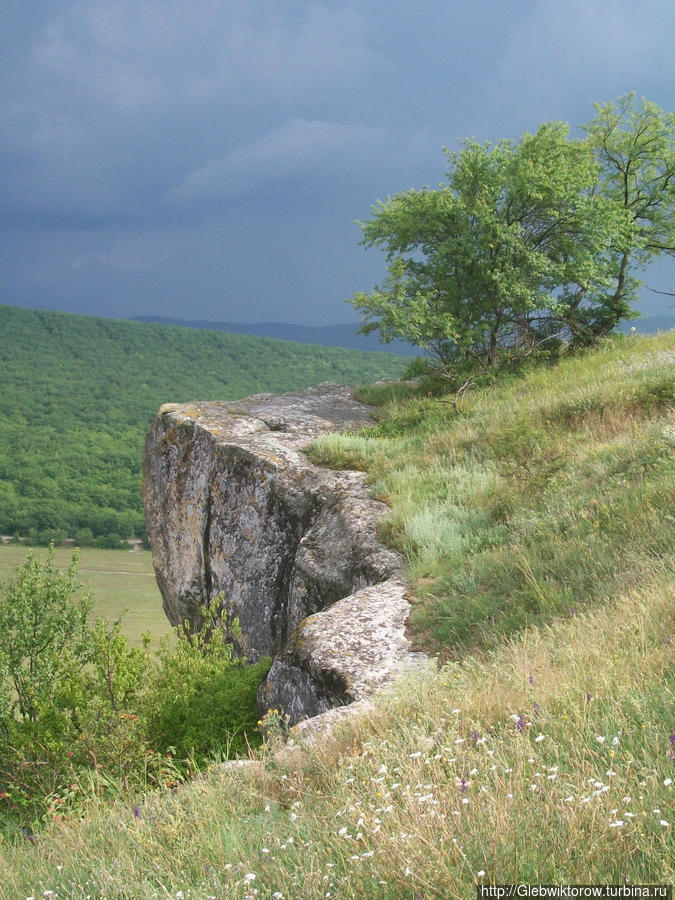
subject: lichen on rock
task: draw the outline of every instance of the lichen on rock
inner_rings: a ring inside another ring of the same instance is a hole
[[[376,540],[376,524],[387,508],[369,496],[364,473],[331,471],[313,465],[302,451],[322,432],[358,428],[371,421],[370,408],[354,400],[350,390],[340,385],[323,385],[305,391],[277,396],[259,395],[239,401],[163,405],[148,434],[144,458],[144,497],[148,534],[165,611],[173,626],[187,622],[198,627],[201,607],[222,592],[227,615],[238,619],[241,631],[236,651],[252,660],[268,654],[276,658],[260,694],[261,706],[285,708],[293,722],[363,697],[417,659],[410,651],[403,629],[407,608],[400,556]]]

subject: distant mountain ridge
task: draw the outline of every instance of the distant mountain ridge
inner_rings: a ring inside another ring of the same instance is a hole
[[[276,322],[254,323],[235,323],[207,320],[189,320],[153,315],[141,315],[132,317],[131,321],[216,331],[334,347],[385,352],[406,356],[423,356],[423,351],[404,341],[393,341],[388,344],[383,343],[376,334],[369,335],[357,334],[359,322],[320,326],[308,326]],[[655,334],[675,328],[675,315],[659,314],[622,322],[618,330],[629,334],[633,327],[639,334]]]
[[[383,343],[376,334],[370,335],[355,334],[360,326],[359,322],[320,326],[308,326],[275,322],[255,323],[234,323],[206,320],[187,320],[169,317],[152,315],[140,315],[132,317],[132,321],[160,324],[206,330],[211,330],[327,346],[392,353],[397,355],[416,356],[423,354],[421,350],[403,341],[393,341],[389,344]]]

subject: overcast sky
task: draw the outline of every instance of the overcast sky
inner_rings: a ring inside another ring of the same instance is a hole
[[[593,117],[593,104],[633,90],[671,111],[675,108],[674,0],[353,0],[267,0],[1,0],[0,17],[0,303],[112,316],[147,314],[244,322],[278,321],[323,324],[356,320],[356,312],[342,300],[382,279],[383,254],[357,246],[361,233],[354,220],[367,218],[374,201],[408,188],[438,184],[446,171],[442,149],[468,137],[492,141],[534,130],[541,122],[560,118],[576,126]],[[673,262],[649,276],[654,287],[675,291]],[[641,304],[645,312],[672,311],[672,298],[649,294]]]

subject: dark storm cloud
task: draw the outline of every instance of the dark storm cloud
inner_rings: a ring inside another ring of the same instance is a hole
[[[611,1],[493,0],[468,4],[403,0],[395,6],[378,0],[244,3],[206,0],[91,0],[23,3],[7,0],[0,11],[0,229],[0,302],[120,315],[152,312],[208,318],[321,322],[353,318],[340,299],[377,281],[384,265],[378,254],[361,250],[355,218],[365,218],[377,197],[442,180],[445,161],[440,148],[466,136],[495,140],[535,128],[542,120],[562,118],[577,124],[593,116],[592,103],[634,89],[672,110],[675,67],[669,47],[670,0],[652,0],[640,5]]]

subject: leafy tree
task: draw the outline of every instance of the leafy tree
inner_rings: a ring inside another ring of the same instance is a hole
[[[667,113],[656,104],[644,99],[637,105],[635,92],[620,97],[616,102],[595,105],[598,114],[584,128],[601,168],[600,181],[602,193],[614,202],[625,218],[620,240],[611,248],[610,259],[614,290],[607,296],[601,315],[594,317],[584,310],[581,317],[592,338],[605,334],[630,313],[630,303],[635,297],[640,282],[631,274],[632,270],[643,268],[654,258],[663,254],[675,255],[675,113]]]
[[[412,190],[376,204],[371,218],[362,224],[364,246],[381,246],[387,253],[388,277],[383,287],[357,294],[349,301],[364,314],[363,332],[380,331],[385,342],[400,337],[428,350],[445,366],[465,360],[491,370],[505,359],[555,349],[563,339],[586,343],[606,333],[630,313],[633,283],[627,276],[631,263],[643,264],[657,253],[673,251],[673,118],[647,102],[636,112],[624,98],[618,110],[611,104],[600,108],[585,140],[571,140],[565,123],[545,123],[534,135],[524,134],[519,142],[503,141],[495,145],[466,142],[460,153],[445,151],[449,162],[446,182],[435,189]]]

